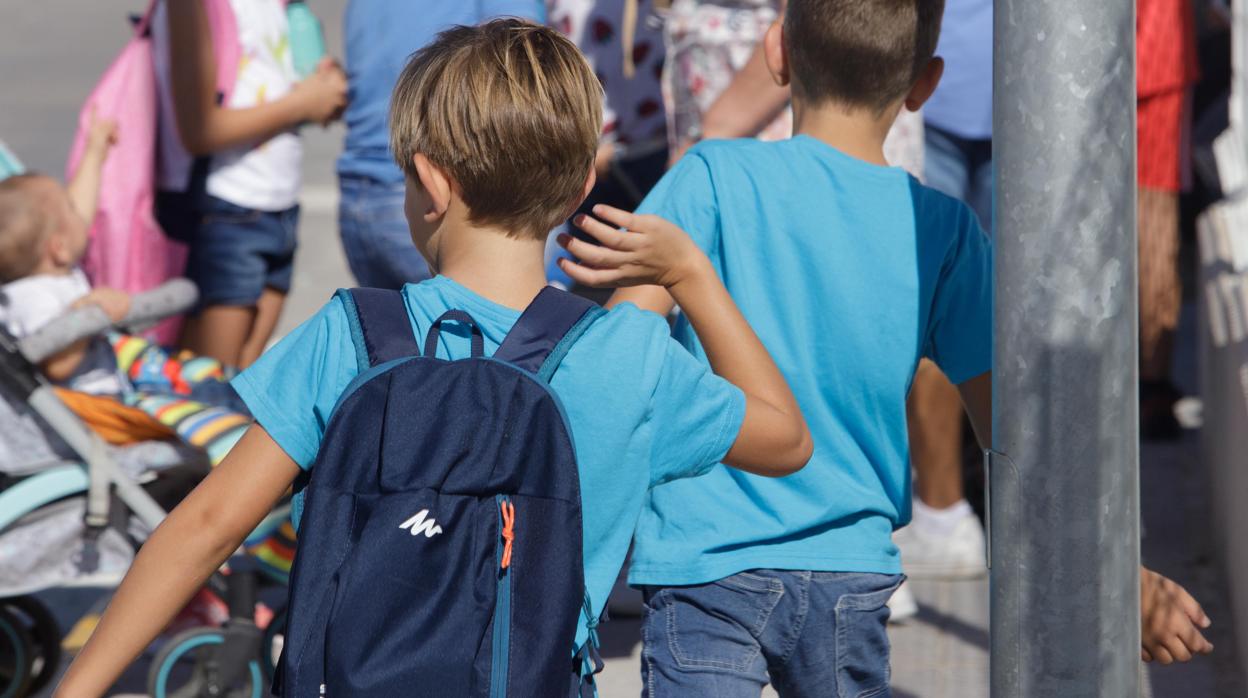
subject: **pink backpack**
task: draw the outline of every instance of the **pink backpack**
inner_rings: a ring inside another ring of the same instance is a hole
[[[147,290],[184,273],[186,253],[184,246],[166,237],[155,219],[153,210],[155,189],[159,105],[151,39],[147,31],[157,0],[153,0],[126,46],[107,69],[83,106],[67,167],[67,178],[72,178],[82,158],[93,110],[101,117],[117,120],[117,142],[104,164],[97,216],[91,225],[91,243],[82,266],[94,285],[111,287],[133,293]],[[209,19],[217,65],[218,91],[228,99],[234,85],[241,53],[236,22],[228,0],[203,0]],[[162,323],[154,333],[159,341],[170,343],[176,339],[177,322]]]

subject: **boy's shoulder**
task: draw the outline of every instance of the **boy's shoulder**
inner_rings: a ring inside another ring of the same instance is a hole
[[[766,156],[774,153],[779,154],[791,147],[792,139],[772,141],[765,141],[758,138],[736,138],[732,139],[713,139],[700,141],[692,146],[686,153],[686,157],[691,156],[711,162],[749,158],[753,156]]]
[[[653,312],[644,310],[631,303],[621,303],[600,316],[586,331],[577,344],[583,344],[605,358],[624,355],[649,355],[662,349],[666,341],[670,341],[670,328],[665,318]]]
[[[649,400],[661,378],[675,342],[666,319],[653,312],[643,310],[629,302],[614,307],[595,320],[571,348],[556,376],[554,386],[558,390],[571,388],[599,393],[599,399],[630,403]]]
[[[974,230],[986,238],[987,234],[979,224],[977,215],[968,203],[921,182],[917,178],[911,177],[912,200],[916,222],[929,228],[935,227],[941,232],[951,235],[958,235]]]

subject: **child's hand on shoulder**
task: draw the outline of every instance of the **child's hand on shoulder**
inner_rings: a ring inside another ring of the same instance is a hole
[[[131,296],[126,292],[111,288],[101,287],[94,289],[74,303],[73,308],[80,308],[86,305],[96,305],[102,309],[114,324],[122,322],[129,312],[131,304]]]
[[[600,220],[588,215],[579,215],[573,222],[601,244],[596,245],[565,234],[560,236],[559,243],[576,257],[576,261],[562,258],[559,262],[563,270],[578,283],[596,287],[659,285],[670,289],[684,281],[704,273],[715,274],[706,256],[683,230],[671,222],[654,215],[638,215],[605,205],[594,206],[593,212]]]
[[[1141,567],[1141,609],[1142,657],[1146,662],[1157,661],[1162,664],[1188,661],[1196,654],[1207,654],[1213,651],[1213,646],[1199,631],[1210,626],[1211,622],[1197,601],[1180,585],[1157,573]]]

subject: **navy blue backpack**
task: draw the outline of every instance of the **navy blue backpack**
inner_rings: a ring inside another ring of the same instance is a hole
[[[493,357],[483,357],[483,336],[468,313],[451,309],[430,327],[422,350],[417,346],[401,292],[370,289],[338,291],[347,311],[362,371],[343,393],[329,421],[318,457],[307,481],[290,587],[287,633],[273,691],[287,697],[406,696],[525,698],[593,693],[592,674],[601,669],[583,576],[581,503],[577,462],[569,428],[549,382],[571,345],[603,311],[585,299],[548,287],[526,309]],[[443,325],[452,321],[471,330],[472,358],[454,361],[435,358]],[[582,613],[591,627],[591,640],[575,648],[575,635]]]

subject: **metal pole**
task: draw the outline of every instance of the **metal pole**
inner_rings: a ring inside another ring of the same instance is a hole
[[[991,472],[992,695],[998,698],[1133,697],[1140,695],[1136,221],[1134,6],[1133,0],[997,0],[995,5],[994,148],[996,175],[994,438]]]

